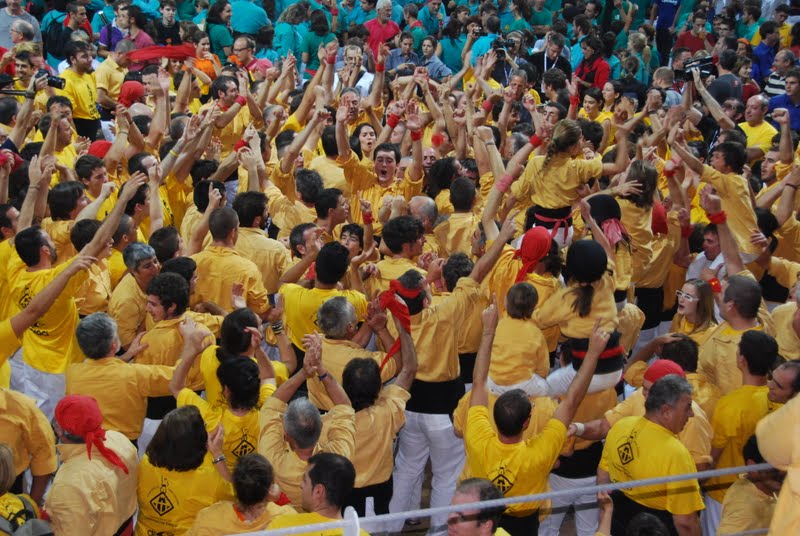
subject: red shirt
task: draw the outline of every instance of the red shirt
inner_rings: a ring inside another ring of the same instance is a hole
[[[685,31],[680,33],[673,48],[685,47],[689,49],[693,55],[697,52],[705,49],[704,38],[699,37],[692,34],[691,31]]]
[[[379,46],[393,38],[400,33],[400,28],[394,21],[390,20],[384,25],[381,24],[377,17],[366,22],[364,26],[369,30],[370,34],[368,40],[368,44],[372,50],[377,59]]]

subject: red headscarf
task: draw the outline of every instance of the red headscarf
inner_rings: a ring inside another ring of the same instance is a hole
[[[83,438],[87,449],[88,458],[91,460],[92,446],[97,447],[98,451],[111,463],[119,467],[128,475],[128,469],[119,456],[104,444],[106,432],[101,426],[103,418],[96,400],[92,397],[81,395],[68,395],[59,402],[55,409],[55,417],[57,422],[66,433]]]
[[[403,328],[409,333],[411,329],[410,314],[407,305],[403,302],[394,298],[399,295],[402,298],[414,299],[419,296],[422,289],[409,289],[397,280],[391,280],[389,290],[382,292],[379,297],[380,307],[385,310],[387,309],[391,312],[393,316],[399,320]],[[399,351],[400,347],[400,340],[398,337],[389,350],[380,367],[382,369],[391,357]]]
[[[515,283],[523,281],[528,273],[534,269],[537,263],[549,253],[551,246],[552,238],[549,230],[543,227],[533,227],[525,233],[522,239],[520,247],[514,254],[514,259],[522,259],[522,265],[516,277]]]
[[[112,143],[105,140],[97,140],[92,142],[88,150],[88,154],[90,154],[99,158],[104,158],[111,147]]]
[[[134,102],[138,102],[144,95],[145,92],[144,87],[139,81],[127,81],[122,84],[118,100],[119,103],[126,107],[130,107]]]
[[[671,360],[665,359],[657,359],[647,370],[644,376],[644,380],[654,383],[660,379],[667,375],[674,374],[678,375],[684,378],[686,377],[685,373],[680,365]]]

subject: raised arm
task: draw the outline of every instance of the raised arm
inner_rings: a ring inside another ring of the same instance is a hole
[[[794,160],[794,154],[790,121],[788,109],[782,108],[775,108],[772,113],[772,118],[779,124],[780,128],[779,157],[780,162],[784,164],[791,164]]]
[[[175,398],[177,399],[180,392],[186,385],[186,381],[189,371],[194,363],[197,356],[203,352],[210,344],[209,332],[202,327],[197,325],[192,318],[187,317],[178,326],[183,342],[177,365],[169,384],[170,390]]]
[[[505,221],[502,228],[495,241],[481,258],[476,262],[472,271],[469,277],[480,283],[489,273],[499,257],[506,243],[513,238],[516,233],[518,227],[515,220],[516,214],[512,214]]]
[[[720,248],[722,254],[725,261],[726,270],[729,275],[735,275],[745,270],[737,244],[729,227],[726,221],[722,220],[717,226]],[[701,206],[709,216],[722,213],[722,206],[720,197],[711,193],[711,187],[705,187],[701,192]]]
[[[488,389],[487,385],[489,372],[492,348],[498,321],[497,300],[496,296],[493,296],[493,301],[482,313],[482,319],[483,331],[473,370],[473,383],[470,395],[470,406],[488,406]]]
[[[689,169],[702,176],[704,169],[703,163],[691,153],[685,143],[682,130],[679,124],[674,124],[668,137],[668,142],[671,148],[674,150]]]
[[[117,229],[122,215],[127,204],[136,194],[139,187],[145,183],[145,177],[141,174],[133,174],[125,187],[119,197],[117,202],[112,210],[100,226],[91,242],[84,247],[80,254],[92,257],[100,257],[103,250],[108,248],[113,236]]]

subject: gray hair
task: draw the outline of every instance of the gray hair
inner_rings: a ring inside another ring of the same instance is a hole
[[[511,143],[510,148],[511,154],[514,154],[522,149],[528,142],[530,139],[520,132],[515,132],[506,140]]]
[[[421,220],[423,221],[427,219],[431,226],[435,226],[438,215],[438,208],[434,200],[428,196],[414,196],[409,203],[414,202],[416,199],[419,204],[419,212],[417,216]]]
[[[651,412],[658,411],[662,406],[667,405],[673,408],[683,395],[692,396],[692,388],[690,383],[684,378],[675,374],[669,374],[656,381],[650,389],[648,396],[645,402],[645,408],[647,412]]]
[[[357,321],[356,313],[352,304],[344,296],[338,296],[329,299],[322,304],[317,313],[317,325],[322,330],[326,337],[334,339],[342,339],[346,337],[347,333],[347,327]]]
[[[136,49],[136,45],[132,40],[128,39],[123,39],[118,42],[113,52],[122,53],[127,53],[132,51]]]
[[[117,323],[108,315],[104,313],[93,313],[80,320],[76,330],[76,335],[77,341],[81,349],[86,356],[91,359],[99,359],[110,356],[114,344],[118,339]]]
[[[386,7],[392,7],[392,1],[390,0],[378,0],[376,4],[376,9],[378,10],[382,9]]]
[[[35,30],[32,24],[24,20],[18,19],[11,24],[10,29],[20,33],[26,41],[30,41],[34,39],[35,35]]]
[[[315,446],[320,436],[322,425],[321,418],[318,410],[307,398],[303,397],[291,401],[283,417],[283,424],[285,433],[296,443],[298,448],[305,449],[311,448]]]
[[[150,245],[139,242],[134,242],[127,246],[123,252],[123,260],[126,267],[131,271],[135,271],[141,262],[151,258],[156,257],[156,252]]]

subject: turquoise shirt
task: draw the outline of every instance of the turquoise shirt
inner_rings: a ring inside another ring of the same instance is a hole
[[[451,39],[448,37],[443,37],[440,43],[442,50],[441,61],[455,73],[459,71],[463,66],[463,62],[461,56],[463,50],[466,43],[466,35],[462,35],[455,39]]]
[[[228,56],[224,51],[224,47],[232,47],[234,41],[231,32],[227,27],[220,24],[209,23],[207,29],[209,36],[211,47],[211,52],[219,57],[223,62],[227,60]]]

